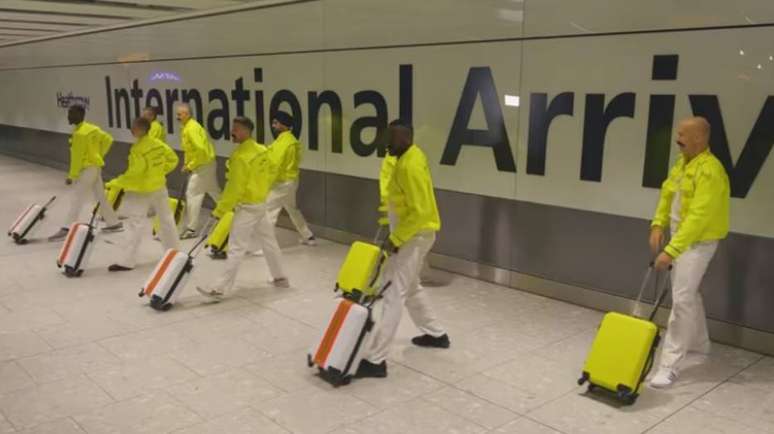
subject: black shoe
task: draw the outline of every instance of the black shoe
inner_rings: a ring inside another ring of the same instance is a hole
[[[224,260],[228,258],[227,252],[219,250],[212,250],[209,255],[213,260]]]
[[[108,267],[108,271],[112,272],[125,271],[130,271],[134,268],[125,267],[121,265],[115,264],[113,264]]]
[[[450,341],[447,334],[445,334],[439,337],[434,337],[430,335],[424,334],[426,335],[419,336],[412,339],[413,344],[421,347],[444,348],[450,348]]]
[[[387,366],[385,360],[380,364],[375,364],[363,359],[360,363],[358,368],[354,377],[357,378],[383,378],[387,377]]]

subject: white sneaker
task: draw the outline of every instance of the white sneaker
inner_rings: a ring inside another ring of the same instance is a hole
[[[313,236],[312,236],[307,239],[303,240],[301,240],[301,244],[308,246],[316,246],[317,244],[316,238]]]
[[[651,379],[649,383],[650,387],[658,389],[669,388],[677,379],[677,374],[674,370],[667,368],[661,368]]]
[[[197,286],[196,289],[200,294],[210,299],[219,301],[222,300],[223,296],[225,295],[224,292],[216,290],[209,290],[199,286]]]

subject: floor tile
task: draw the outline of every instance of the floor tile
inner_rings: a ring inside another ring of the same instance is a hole
[[[16,362],[24,368],[35,381],[39,383],[49,382],[83,374],[98,372],[121,363],[120,359],[96,343],[81,345],[52,351],[27,358],[20,359]]]
[[[225,372],[198,379],[173,386],[168,389],[169,393],[206,420],[212,419],[248,406],[279,397],[285,393],[271,385],[265,380],[243,369],[234,369]]]
[[[527,418],[523,417],[502,426],[490,432],[492,434],[561,434],[561,432],[542,424],[538,423]]]
[[[774,433],[774,390],[767,390],[756,387],[730,383],[725,383],[706,395],[702,397],[693,404],[693,408],[721,417],[734,420],[742,424],[761,431]]]
[[[274,422],[295,433],[306,434],[326,433],[338,427],[376,413],[376,408],[353,396],[346,392],[346,388],[324,390],[315,388],[301,390],[276,399],[260,403],[255,406]]]
[[[47,422],[20,432],[24,434],[83,434],[86,432],[71,418],[63,418],[51,422]]]
[[[456,434],[481,433],[487,431],[483,427],[445,410],[429,402],[422,400],[416,400],[398,406],[344,427],[334,432],[338,433],[354,434],[379,433],[388,434],[392,433],[413,434],[443,434],[452,433]]]
[[[482,399],[472,394],[453,387],[445,387],[442,389],[424,396],[424,399],[445,410],[451,413],[462,417],[488,429],[492,429],[503,425],[519,417],[518,415],[497,405]]]
[[[21,368],[17,362],[8,362],[0,363],[0,395],[5,394],[34,385],[33,379]]]
[[[165,389],[173,385],[189,381],[198,378],[196,374],[178,361],[166,356],[159,356],[140,361],[129,361],[98,371],[87,373],[90,378],[118,401],[137,396],[152,390]]]
[[[42,423],[85,412],[102,407],[114,401],[100,388],[86,377],[77,377],[27,388],[0,396],[0,411],[18,428],[29,428]]]
[[[140,433],[158,433],[174,431],[203,421],[200,417],[165,393],[157,392],[152,394],[139,396],[109,405],[92,412],[75,416],[75,420],[89,433],[119,433],[123,434]]]
[[[207,422],[191,426],[174,432],[174,434],[254,434],[258,433],[263,434],[288,434],[289,432],[273,422],[257,410],[249,407],[238,411],[220,416]]]
[[[719,416],[699,410],[693,407],[689,407],[673,415],[650,430],[649,434],[762,434],[767,431],[757,430],[739,421]]]
[[[0,362],[18,359],[31,356],[48,351],[51,347],[42,339],[36,334],[30,331],[20,332],[15,332],[7,333],[0,330]]]
[[[387,408],[403,402],[409,401],[415,398],[437,390],[443,387],[443,383],[417,372],[396,364],[389,364],[388,369],[388,377],[384,379],[354,379],[351,384],[345,387],[347,392],[377,408]]]

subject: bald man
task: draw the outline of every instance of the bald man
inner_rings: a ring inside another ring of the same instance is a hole
[[[667,179],[662,186],[660,198],[651,228],[650,245],[653,254],[658,254],[655,264],[657,270],[668,270],[671,264],[672,295],[673,303],[658,371],[649,382],[652,387],[663,388],[671,386],[677,379],[680,366],[690,352],[706,356],[711,349],[700,286],[701,282],[718,246],[719,241],[727,237],[729,229],[729,213],[730,191],[729,180],[723,164],[709,150],[710,126],[706,119],[699,117],[691,117],[680,122],[677,135],[677,145],[682,155],[671,170]],[[662,249],[667,229],[672,233],[668,244]]]
[[[187,213],[187,226],[180,238],[185,239],[198,238],[198,231],[199,217],[205,194],[209,195],[216,203],[221,196],[216,177],[216,157],[214,147],[208,136],[207,131],[196,120],[192,118],[190,106],[186,103],[181,103],[176,106],[176,117],[182,127],[181,134],[181,149],[184,155],[183,173],[190,173],[186,191]]]

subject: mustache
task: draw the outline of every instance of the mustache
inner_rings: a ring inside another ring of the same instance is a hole
[[[686,147],[685,146],[685,144],[683,142],[679,141],[677,141],[677,145],[682,148]]]

